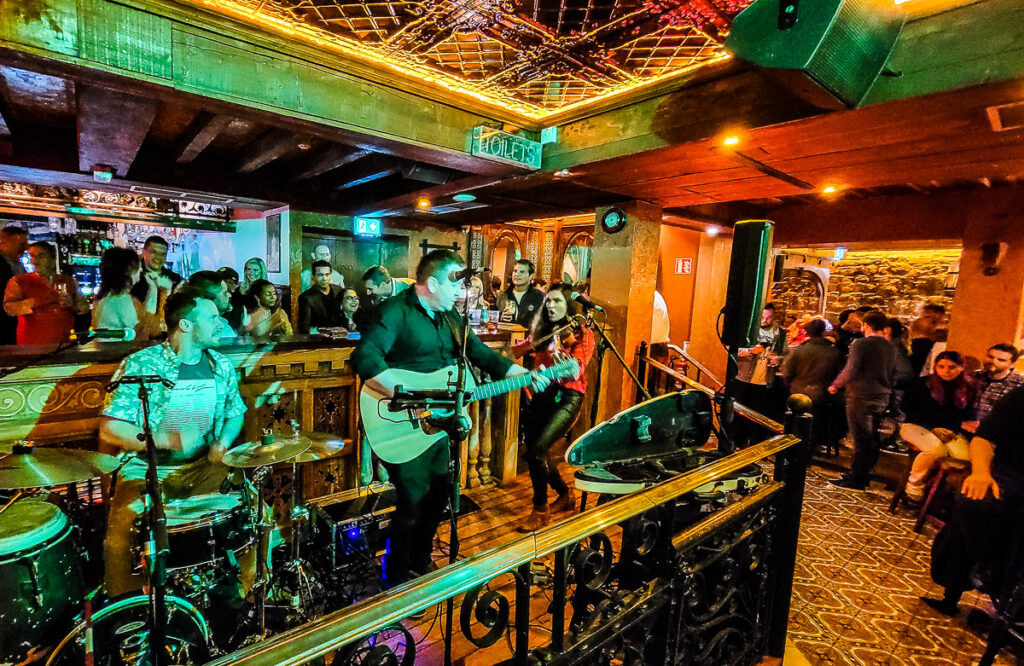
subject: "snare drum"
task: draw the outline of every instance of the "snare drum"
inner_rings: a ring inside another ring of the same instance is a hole
[[[249,511],[240,494],[222,494],[216,493],[165,502],[169,548],[167,567],[170,571],[217,562],[232,553],[238,554],[253,542],[254,536]]]
[[[148,595],[135,595],[120,599],[92,614],[93,628],[94,663],[98,666],[118,666],[142,663],[149,649],[148,610]],[[186,600],[173,596],[164,598],[167,611],[166,645],[171,664],[205,663],[211,656],[209,631],[205,620],[196,608]],[[83,620],[58,644],[45,666],[79,666],[85,662],[86,627]]]

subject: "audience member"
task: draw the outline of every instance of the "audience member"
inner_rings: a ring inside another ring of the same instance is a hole
[[[29,253],[34,272],[15,276],[8,282],[4,295],[4,309],[9,315],[18,317],[16,336],[17,345],[33,345],[56,344],[68,340],[74,325],[75,314],[85,314],[89,312],[89,304],[80,293],[74,277],[56,274],[56,250],[49,242],[33,242],[29,247]]]
[[[28,231],[22,227],[11,224],[0,229],[0,296],[4,293],[11,278],[25,273],[21,260],[28,247]],[[0,345],[16,345],[17,317],[10,316],[0,307]]]
[[[140,277],[130,292],[142,303],[147,313],[155,315],[160,322],[164,321],[163,307],[167,297],[182,283],[182,276],[166,268],[165,264],[169,245],[165,239],[157,235],[153,235],[146,239],[140,256],[142,261],[142,271]],[[166,326],[162,323],[161,330]]]
[[[963,593],[975,586],[974,580],[981,580],[984,591],[997,598],[1003,590],[1004,578],[1011,554],[1024,528],[1024,436],[1024,386],[1010,392],[997,402],[979,426],[969,446],[971,472],[963,484],[950,518],[933,542],[931,574],[934,581],[945,588],[942,599],[922,598],[924,602],[941,613],[952,616],[958,614],[958,603]],[[1018,571],[1010,571],[1011,579],[1004,581],[1009,584],[1017,583]]]
[[[508,288],[498,295],[496,306],[506,318],[511,317],[513,322],[525,328],[530,327],[544,299],[544,292],[536,288],[532,283],[535,267],[531,261],[523,259],[517,259],[514,265],[511,276],[511,283]]]
[[[820,446],[827,448],[831,442],[829,438],[832,431],[829,426],[829,397],[828,388],[836,377],[842,366],[841,355],[832,343],[824,338],[826,326],[824,319],[816,318],[805,323],[802,328],[807,337],[806,341],[790,351],[781,364],[781,374],[792,394],[803,394],[811,399],[813,420],[811,437],[813,450],[818,451]]]
[[[251,285],[258,280],[269,280],[268,271],[264,260],[258,257],[252,257],[245,262],[243,269],[242,282],[239,290],[242,295],[254,297],[250,293]]]
[[[841,478],[829,481],[833,486],[851,490],[864,491],[868,485],[870,474],[877,460],[880,444],[876,427],[878,420],[889,405],[895,382],[896,362],[896,349],[883,335],[889,320],[880,312],[870,312],[863,317],[862,331],[865,337],[855,341],[851,344],[849,357],[843,369],[828,390],[832,394],[845,387],[847,420],[854,439],[854,457],[848,473]]]
[[[385,267],[380,265],[374,265],[362,274],[362,283],[366,294],[370,299],[371,305],[375,307],[384,300],[404,291],[414,284],[415,280],[408,278],[393,278]]]
[[[250,288],[256,299],[257,307],[250,317],[245,331],[250,334],[259,337],[269,336],[292,335],[293,331],[287,315],[279,304],[279,295],[276,286],[266,280],[257,280]]]
[[[855,340],[863,337],[862,331],[863,313],[856,310],[845,310],[839,314],[838,325],[834,330],[836,348],[840,352],[844,364],[849,354],[849,350],[851,345]]]
[[[947,342],[948,330],[944,328],[935,329],[934,336],[934,344],[932,345],[928,356],[921,371],[922,376],[930,374],[934,371],[934,363],[937,355],[947,348]]]
[[[967,439],[961,434],[963,425],[973,417],[976,398],[975,388],[964,371],[964,358],[956,351],[944,351],[938,355],[935,365],[935,372],[928,376],[915,378],[903,396],[902,407],[906,422],[930,430],[940,442],[937,446],[920,446],[911,441],[906,442],[919,451],[912,465],[905,491],[908,498],[918,501],[922,499],[927,478],[938,461],[946,457],[967,460]]]
[[[235,337],[240,333],[232,327],[224,316],[231,311],[230,295],[227,286],[220,272],[211,270],[200,270],[189,277],[188,284],[200,297],[214,302],[218,310],[221,326],[219,330],[220,337]]]
[[[239,274],[231,267],[220,267],[217,272],[227,287],[230,305],[230,309],[224,317],[233,330],[238,331],[247,330],[250,314],[257,307],[256,298],[242,294],[240,287]]]
[[[360,300],[358,294],[354,289],[348,288],[343,291],[341,305],[340,324],[350,332],[357,332],[363,323],[363,313],[360,308]]]
[[[317,244],[310,255],[313,261],[324,261],[331,265],[332,259],[332,254],[330,248],[325,244]],[[313,282],[312,277],[312,268],[308,269],[303,269],[300,274],[300,287],[301,291],[305,291],[311,287]],[[332,269],[331,284],[343,288],[345,287],[344,276],[339,272]]]
[[[97,329],[122,329],[126,331],[125,340],[147,341],[160,332],[160,327],[155,315],[148,313],[140,301],[131,294],[131,289],[140,277],[141,267],[139,256],[128,248],[113,247],[104,251],[99,267],[100,283],[92,313],[92,328]]]
[[[974,413],[971,420],[964,424],[964,429],[971,433],[975,432],[979,423],[987,417],[993,406],[997,402],[1006,394],[1024,384],[1024,377],[1012,369],[1020,354],[1016,347],[1007,343],[999,343],[989,348],[982,368],[974,373],[972,379],[975,385],[978,397]]]
[[[772,400],[774,380],[778,368],[786,351],[785,331],[775,322],[775,307],[773,303],[766,303],[763,308],[760,325],[757,335],[757,344],[753,347],[740,349],[737,355],[736,400],[742,404],[773,418],[778,417],[778,410]],[[744,418],[736,419],[736,445],[742,447],[771,435],[766,429]]]
[[[313,284],[309,289],[301,293],[298,300],[298,330],[300,334],[316,333],[318,329],[339,326],[343,288],[331,283],[332,270],[328,261],[318,260],[313,262],[312,270]]]
[[[910,358],[914,374],[921,375],[932,348],[936,341],[935,334],[945,315],[945,307],[939,304],[923,302],[918,305],[915,314],[915,318],[911,323],[909,328],[910,346]]]

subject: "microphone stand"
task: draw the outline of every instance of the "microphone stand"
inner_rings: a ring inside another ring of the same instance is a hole
[[[148,383],[161,383],[173,385],[165,379],[154,375],[120,377],[108,386],[108,392],[123,384],[137,384],[142,410],[142,432],[137,437],[145,446],[147,466],[146,483],[147,507],[145,511],[147,525],[150,537],[145,543],[143,551],[150,570],[148,601],[149,648],[154,666],[166,666],[170,663],[166,645],[167,613],[165,598],[165,588],[167,577],[166,561],[169,550],[165,511],[159,487],[156,460],[156,447],[150,423],[150,409]]]
[[[609,349],[642,394],[645,400],[650,400],[652,396],[630,367],[614,344],[606,334],[603,327],[599,326],[593,316],[593,309],[587,308],[585,312],[587,326],[596,333],[599,339],[596,351],[597,359],[597,373],[594,384],[595,388],[593,401],[591,407],[590,426],[595,427],[599,403],[604,352]]]

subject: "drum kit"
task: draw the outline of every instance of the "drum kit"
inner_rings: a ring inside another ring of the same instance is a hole
[[[268,597],[279,598],[285,589],[299,592],[288,599],[296,622],[311,619],[315,582],[307,572],[300,551],[305,510],[301,502],[301,464],[339,455],[345,443],[332,435],[295,430],[288,438],[265,433],[262,439],[232,448],[224,457],[223,464],[245,474],[248,493],[235,489],[163,502],[167,536],[164,631],[163,663],[200,663],[243,642],[267,636],[265,612]],[[39,447],[25,441],[10,446],[0,447],[0,541],[0,663],[33,661],[52,647],[46,664],[56,666],[89,663],[101,666],[150,663],[151,595],[139,593],[112,599],[93,610],[94,585],[102,576],[102,558],[85,546],[82,534],[98,526],[75,523],[82,512],[76,503],[106,504],[106,494],[81,496],[83,484],[106,486],[124,460],[92,451]],[[264,482],[273,468],[282,464],[291,465],[296,486],[291,497],[292,538],[286,562],[268,576],[266,552],[273,523],[265,506]],[[211,630],[215,595],[227,577],[237,582],[240,557],[255,548],[256,577],[251,590],[250,622],[239,623],[237,608],[228,623],[235,635],[218,637]],[[141,525],[133,557],[145,562],[146,525]]]

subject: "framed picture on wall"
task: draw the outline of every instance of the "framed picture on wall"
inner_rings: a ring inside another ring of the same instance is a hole
[[[268,272],[281,272],[281,216],[279,213],[271,215],[266,218],[266,239],[267,243],[266,258],[267,268]]]

